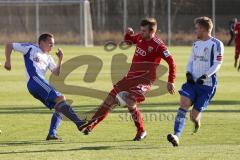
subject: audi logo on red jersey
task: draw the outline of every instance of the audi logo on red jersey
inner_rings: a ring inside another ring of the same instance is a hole
[[[146,56],[147,54],[147,52],[142,49],[138,47],[136,47],[136,51],[134,51],[138,54],[142,56]]]

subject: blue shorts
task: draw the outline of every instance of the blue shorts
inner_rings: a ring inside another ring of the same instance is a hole
[[[187,83],[183,84],[181,89],[179,90],[179,94],[183,96],[187,97],[191,100],[193,104],[193,108],[200,112],[204,111],[207,107],[209,103],[213,97],[216,91],[216,86],[212,87],[204,85],[196,84]]]
[[[31,76],[27,84],[27,87],[32,96],[41,101],[44,105],[50,109],[52,109],[55,105],[56,104],[55,101],[60,95],[61,97],[61,93],[60,93],[53,88],[47,81],[43,79],[38,76]]]

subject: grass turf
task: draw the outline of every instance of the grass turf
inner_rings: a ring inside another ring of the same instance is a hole
[[[140,107],[143,112],[144,123],[148,134],[148,138],[141,142],[135,142],[131,141],[135,134],[135,128],[131,120],[126,108],[117,108],[113,113],[108,116],[106,120],[97,127],[91,135],[85,136],[78,132],[74,125],[68,121],[64,121],[59,128],[59,134],[64,138],[63,142],[47,142],[44,140],[47,134],[51,116],[51,112],[40,103],[30,96],[26,88],[26,82],[23,59],[19,53],[13,53],[12,58],[12,72],[4,71],[3,66],[0,69],[0,84],[1,88],[0,93],[0,128],[3,132],[0,136],[0,159],[39,159],[43,160],[48,159],[54,160],[71,159],[139,159],[196,159],[238,159],[240,152],[240,125],[239,94],[240,86],[238,85],[239,77],[239,73],[233,67],[233,59],[234,47],[226,47],[223,65],[218,75],[219,81],[217,92],[207,111],[203,113],[202,127],[198,134],[192,136],[192,124],[188,117],[184,131],[178,148],[174,148],[166,141],[166,135],[173,130],[174,117],[178,106],[179,94],[173,95],[167,94],[155,97],[148,98]],[[100,72],[95,80],[87,81],[83,78],[87,68],[85,65],[73,70],[65,80],[66,85],[83,86],[92,89],[103,91],[103,95],[108,93],[112,86],[111,74],[112,58],[118,54],[123,54],[127,56],[130,63],[134,48],[126,50],[117,49],[110,52],[105,51],[102,47],[84,48],[77,46],[60,46],[65,51],[64,61],[66,62],[72,58],[83,55],[98,57],[101,61],[103,65]],[[185,80],[185,68],[191,48],[187,46],[175,46],[169,48],[177,63],[177,72],[176,89],[179,89]],[[74,109],[78,112],[91,110],[101,103],[101,99],[94,99],[94,90],[91,90],[92,97],[82,96],[72,92],[64,95],[68,98],[72,100]],[[0,62],[4,62],[3,54],[0,58]],[[166,80],[167,74],[160,78]],[[122,67],[117,67],[117,71],[121,71]],[[4,53],[2,46],[0,52]],[[162,65],[167,65],[163,61]],[[94,73],[89,73],[90,77]]]

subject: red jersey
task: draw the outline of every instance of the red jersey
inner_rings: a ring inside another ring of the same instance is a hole
[[[240,44],[240,22],[237,22],[235,25],[234,29],[235,33],[235,44],[239,46]]]
[[[176,77],[176,67],[175,62],[167,49],[167,48],[160,38],[157,36],[149,40],[144,40],[141,36],[140,34],[135,35],[125,34],[124,39],[125,42],[133,44],[136,44],[136,48],[135,53],[133,57],[131,66],[129,71],[127,75],[129,77],[133,77],[140,76],[146,78],[152,82],[155,81],[156,77],[156,70],[158,66],[160,63],[161,59],[163,59],[167,62],[169,67],[169,71],[168,82],[173,83]]]

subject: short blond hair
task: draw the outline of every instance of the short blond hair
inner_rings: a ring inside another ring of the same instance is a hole
[[[210,33],[211,32],[213,28],[213,24],[212,20],[208,17],[204,16],[205,17],[201,17],[195,18],[194,23],[194,24],[198,24],[204,28]]]

